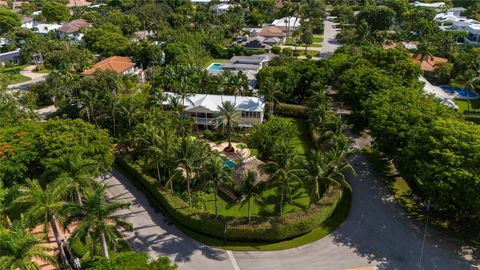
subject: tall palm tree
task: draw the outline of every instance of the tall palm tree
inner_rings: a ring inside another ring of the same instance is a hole
[[[292,181],[296,180],[301,182],[300,175],[304,172],[303,169],[297,168],[298,161],[298,157],[293,151],[290,146],[288,146],[286,142],[281,142],[274,146],[273,156],[271,161],[263,165],[263,170],[270,174],[270,180],[277,185],[280,192],[279,213],[280,217],[283,213],[283,208],[285,192],[288,192],[290,195],[290,186]]]
[[[218,208],[217,199],[219,187],[222,185],[227,184],[232,180],[231,170],[226,164],[224,160],[219,156],[215,155],[210,158],[207,163],[205,167],[206,174],[208,178],[207,179],[206,185],[212,187],[214,191],[215,215],[218,216]]]
[[[51,249],[43,245],[42,236],[40,235],[35,235],[29,232],[22,221],[18,221],[13,223],[12,229],[4,229],[0,228],[0,269],[36,270],[41,268],[33,259],[39,259],[45,262],[49,262],[53,265],[57,265],[58,263],[54,257],[49,254]]]
[[[227,130],[228,136],[228,144],[227,151],[232,151],[233,148],[231,143],[232,133],[234,127],[242,123],[241,112],[237,108],[235,104],[230,101],[224,101],[218,108],[219,112],[217,113],[216,122],[216,127],[221,126]]]
[[[68,182],[69,186],[73,186],[76,199],[81,206],[82,202],[82,190],[96,185],[93,179],[97,171],[97,166],[95,160],[83,159],[79,153],[68,153],[57,158],[46,159],[43,163],[45,167],[44,177],[58,180]]]
[[[248,222],[250,225],[251,221],[251,201],[253,200],[258,203],[262,203],[262,199],[261,195],[263,190],[263,188],[260,184],[256,183],[256,176],[257,178],[256,172],[252,171],[248,171],[244,176],[240,184],[239,189],[241,196],[239,201],[242,208],[247,203]]]
[[[207,150],[207,146],[205,143],[198,141],[193,138],[188,137],[184,137],[180,142],[174,153],[175,158],[175,163],[177,166],[176,171],[176,175],[181,175],[181,178],[184,179],[187,184],[187,189],[190,207],[193,207],[191,192],[191,186],[194,179],[196,177],[195,172],[202,167],[206,156]]]
[[[281,87],[282,87],[281,83],[273,79],[269,78],[267,78],[261,85],[260,89],[259,90],[259,95],[264,97],[265,101],[269,103],[269,108],[268,113],[273,114],[275,113],[275,108],[279,101],[277,97],[282,93]]]
[[[103,257],[109,259],[108,243],[115,243],[118,237],[116,228],[120,227],[128,230],[132,230],[132,225],[114,214],[123,209],[128,209],[131,204],[124,202],[108,202],[105,197],[106,184],[99,184],[92,192],[92,190],[85,192],[85,198],[83,206],[73,203],[67,204],[65,208],[69,216],[67,225],[68,224],[74,221],[80,222],[73,232],[71,237],[84,237],[90,234],[92,236],[93,250],[94,250],[97,242],[94,240],[100,239]]]
[[[15,203],[28,206],[25,215],[31,224],[43,223],[45,227],[45,231],[48,231],[48,223],[51,226],[55,239],[63,264],[67,266],[67,259],[64,251],[63,244],[57,224],[57,217],[61,217],[63,213],[62,210],[66,203],[63,199],[66,194],[71,187],[64,181],[55,181],[51,183],[44,188],[40,185],[38,181],[27,179],[25,187],[21,188],[19,197],[15,201]]]

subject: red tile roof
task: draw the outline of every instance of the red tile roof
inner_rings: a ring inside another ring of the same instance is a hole
[[[85,0],[69,0],[69,4],[68,2],[67,7],[71,8],[76,7],[90,6],[91,4],[92,3]]]
[[[261,31],[257,34],[258,36],[269,37],[284,37],[287,35],[282,31],[281,27],[271,26],[265,26],[267,27],[263,27]]]
[[[77,32],[83,27],[89,27],[92,25],[85,20],[81,19],[77,19],[66,23],[62,25],[63,26],[58,29],[59,32],[68,33],[73,33]]]
[[[135,66],[135,62],[134,64],[131,59],[127,57],[114,56],[105,59],[95,64],[93,68],[86,70],[81,74],[84,75],[90,75],[94,73],[98,70],[111,70],[119,74],[120,74],[131,68]]]
[[[424,71],[431,72],[435,70],[435,65],[439,63],[444,63],[448,62],[448,60],[444,58],[432,56],[428,56],[427,59],[426,59],[422,61],[421,60],[421,55],[418,54],[414,56],[414,60],[420,63],[421,67],[422,70]]]

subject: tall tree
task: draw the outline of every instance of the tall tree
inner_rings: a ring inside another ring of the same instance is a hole
[[[233,149],[231,142],[232,140],[232,133],[235,127],[242,123],[241,113],[233,102],[229,101],[224,101],[218,108],[219,111],[216,118],[216,125],[217,127],[221,126],[227,130],[228,138],[228,146],[226,151],[232,151]]]
[[[73,232],[71,237],[86,237],[89,233],[92,237],[92,243],[94,248],[97,243],[96,239],[100,239],[103,257],[109,258],[108,244],[112,244],[118,239],[117,228],[123,228],[127,230],[133,230],[132,225],[116,215],[120,210],[129,208],[130,204],[125,202],[108,202],[105,197],[105,192],[107,187],[104,183],[97,186],[94,190],[85,192],[85,198],[83,206],[74,203],[70,203],[66,205],[65,209],[70,216],[67,222],[78,221],[79,223]]]
[[[241,195],[240,200],[240,205],[243,206],[247,203],[247,209],[248,223],[251,224],[251,201],[253,200],[258,203],[262,203],[263,201],[261,195],[263,190],[263,186],[256,182],[257,181],[256,176],[257,178],[256,172],[252,171],[248,171],[244,176],[239,186],[239,191]]]
[[[264,97],[265,101],[268,102],[269,107],[268,112],[270,114],[274,114],[275,112],[275,108],[279,101],[277,97],[282,93],[281,89],[282,85],[281,83],[269,77],[267,77],[263,83],[261,85],[259,91],[259,95]]]
[[[274,146],[274,150],[273,157],[272,161],[268,162],[263,165],[263,170],[270,174],[270,180],[277,185],[280,194],[279,209],[279,215],[281,216],[283,213],[283,209],[285,193],[286,191],[290,196],[291,190],[291,183],[294,181],[301,181],[300,175],[304,171],[298,167],[298,156],[294,153],[292,148],[285,142],[281,142]]]
[[[0,226],[0,269],[32,270],[41,269],[35,259],[39,259],[45,262],[51,263],[53,265],[57,265],[58,263],[54,257],[50,255],[51,249],[45,246],[43,242],[42,235],[36,235],[32,234],[21,220],[14,222],[14,223],[11,229],[2,229]]]
[[[40,185],[38,181],[26,179],[26,186],[20,190],[21,193],[15,202],[22,205],[26,205],[27,209],[25,215],[31,224],[43,223],[46,231],[49,223],[52,228],[57,246],[59,250],[63,265],[67,265],[67,261],[62,240],[58,227],[58,217],[63,217],[63,208],[66,203],[63,199],[70,188],[65,182],[59,181],[53,182],[44,188]]]
[[[193,205],[192,201],[192,197],[191,186],[193,181],[196,176],[195,172],[203,166],[204,160],[208,149],[206,144],[197,140],[193,138],[188,137],[184,137],[180,142],[174,153],[175,158],[175,163],[177,166],[176,170],[176,174],[183,178],[187,184],[187,189],[190,207],[194,206]]]
[[[214,155],[208,161],[205,167],[206,174],[208,178],[206,184],[214,189],[214,193],[215,215],[218,216],[218,208],[217,199],[218,193],[220,186],[227,184],[232,181],[231,175],[232,173],[230,169],[226,164],[224,160],[220,156]]]
[[[52,158],[44,160],[45,171],[43,176],[49,179],[55,179],[59,181],[64,181],[68,183],[68,185],[73,187],[76,199],[81,206],[82,204],[82,191],[86,189],[94,186],[95,182],[94,183],[93,178],[98,172],[95,160],[83,159],[79,153],[68,153],[57,158]]]

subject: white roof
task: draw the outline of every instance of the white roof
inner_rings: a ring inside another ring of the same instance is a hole
[[[285,17],[283,18],[274,20],[271,25],[276,26],[283,27],[287,27],[287,25],[294,28],[300,26],[300,18],[294,17]]]
[[[211,9],[222,10],[227,10],[234,6],[234,5],[222,3],[220,4],[218,4],[211,7]]]
[[[422,2],[417,1],[411,4],[414,6],[420,7],[435,8],[440,8],[445,6],[445,2],[426,3],[422,3]]]
[[[48,32],[57,30],[63,25],[59,24],[37,24],[33,26],[35,27],[34,28],[38,29],[36,32],[43,34],[47,34]]]
[[[221,106],[222,102],[229,101],[235,104],[238,110],[240,111],[263,112],[264,108],[264,104],[263,99],[256,97],[238,96],[222,95],[200,94],[192,94],[185,100],[184,105],[187,111],[189,111],[195,108],[202,107],[208,110],[213,113],[218,112],[218,107]],[[169,97],[178,97],[177,93],[168,92],[164,93]],[[168,101],[164,103],[166,105],[170,102]]]
[[[191,3],[194,4],[207,4],[211,2],[213,0],[191,0]],[[228,2],[230,0],[219,0],[219,2],[224,3]]]

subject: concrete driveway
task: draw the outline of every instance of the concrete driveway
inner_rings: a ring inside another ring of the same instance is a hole
[[[146,251],[153,257],[166,255],[179,264],[180,269],[273,269],[277,270],[306,269],[320,269],[331,270],[370,267],[404,270],[413,269],[479,269],[478,257],[464,255],[466,247],[429,229],[426,238],[421,268],[418,267],[422,245],[424,225],[419,222],[409,219],[400,207],[396,204],[386,188],[376,178],[370,165],[362,154],[357,154],[351,159],[358,175],[348,179],[353,188],[352,205],[348,219],[329,236],[311,244],[289,250],[266,252],[228,252],[203,245],[191,239],[178,230],[150,206],[144,194],[137,190],[131,183],[115,170],[105,181],[109,184],[108,195],[111,199],[131,201],[132,207],[124,213],[128,220],[133,223],[135,230],[125,234],[136,250]]]
[[[43,81],[45,81],[48,75],[48,73],[34,73],[33,70],[37,67],[34,65],[29,65],[31,66],[27,66],[24,70],[20,71],[20,74],[27,77],[31,78],[31,80],[15,84],[8,85],[8,88],[11,89],[25,88],[29,86],[28,85],[36,83]]]

